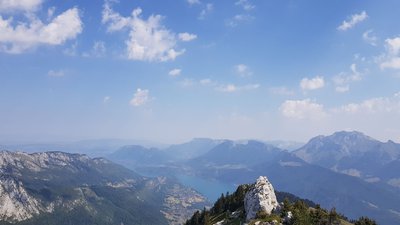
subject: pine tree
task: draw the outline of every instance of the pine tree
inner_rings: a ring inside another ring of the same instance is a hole
[[[354,224],[355,225],[377,225],[377,223],[373,220],[372,220],[367,217],[362,217],[358,219]]]

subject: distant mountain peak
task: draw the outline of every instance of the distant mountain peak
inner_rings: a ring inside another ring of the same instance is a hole
[[[334,144],[339,145],[346,149],[349,149],[355,146],[364,145],[374,143],[378,143],[380,142],[358,131],[339,131],[327,136],[323,135],[320,135],[313,138],[304,146],[302,147],[312,146],[317,147],[321,147],[324,145],[330,145]]]
[[[361,139],[376,140],[368,136],[361,132],[357,131],[338,131],[328,137],[337,138],[348,138],[357,139]]]

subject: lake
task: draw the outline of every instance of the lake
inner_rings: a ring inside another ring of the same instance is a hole
[[[215,180],[210,180],[192,176],[182,175],[177,175],[176,177],[179,181],[181,183],[186,186],[190,187],[196,190],[206,197],[212,202],[215,202],[221,195],[223,192],[224,194],[227,192],[232,193],[236,190],[237,186],[232,184],[225,183]]]

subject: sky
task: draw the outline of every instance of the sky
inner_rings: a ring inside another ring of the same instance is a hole
[[[53,141],[110,138],[150,140],[166,143],[176,143],[199,137],[238,139],[283,140],[305,141],[317,135],[327,135],[340,130],[356,130],[383,141],[390,139],[400,143],[400,0],[341,0],[335,1],[307,0],[165,0],[161,1],[143,0],[93,0],[89,1],[11,0],[0,0],[0,140]]]

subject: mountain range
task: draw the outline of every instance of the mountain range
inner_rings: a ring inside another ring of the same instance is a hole
[[[392,141],[382,142],[376,140],[359,132],[343,132],[337,132],[329,136],[318,136],[312,139],[302,147],[294,151],[295,155],[309,163],[317,165],[342,173],[361,178],[368,182],[383,182],[394,187],[400,188],[400,173],[395,169],[400,168],[400,145]]]
[[[213,180],[231,185],[237,185],[243,183],[249,183],[260,175],[267,175],[278,189],[318,202],[325,208],[335,207],[340,212],[346,213],[350,218],[357,218],[363,215],[367,215],[375,219],[381,224],[400,224],[400,192],[396,186],[399,175],[399,155],[400,149],[399,144],[389,141],[384,143],[373,139],[359,132],[346,132],[342,131],[329,136],[317,136],[298,149],[290,152],[272,145],[257,141],[242,141],[238,142],[227,140],[220,141],[215,145],[202,150],[203,154],[184,160],[176,161],[160,157],[156,164],[140,165],[133,163],[125,163],[131,160],[142,161],[137,156],[130,158],[129,154],[134,155],[135,149],[131,148],[129,153],[122,158],[116,157],[122,149],[114,153],[110,159],[137,171],[147,174],[177,176],[184,174],[200,179]],[[169,155],[167,150],[158,150],[161,155]],[[190,142],[184,144],[186,149],[190,150]],[[196,188],[195,182],[191,187]],[[214,143],[213,140],[206,140]]]
[[[77,213],[88,212],[92,217],[78,216],[89,220],[95,218],[101,221],[118,221],[122,217],[132,222],[132,216],[138,213],[143,216],[139,221],[147,221],[146,213],[141,213],[140,209],[145,209],[152,214],[152,224],[178,224],[194,210],[207,204],[206,199],[192,189],[201,190],[199,182],[184,182],[178,177],[187,176],[195,179],[225,184],[228,188],[251,182],[262,174],[268,176],[278,190],[290,193],[320,203],[323,208],[334,208],[353,219],[366,215],[376,220],[383,225],[400,224],[400,218],[400,150],[400,145],[392,141],[382,142],[356,131],[351,132],[341,131],[328,136],[317,136],[297,149],[286,150],[266,142],[251,140],[236,141],[201,138],[164,148],[145,147],[140,145],[125,145],[115,151],[107,150],[106,158],[92,158],[82,155],[57,152],[37,153],[27,153],[2,151],[1,156],[1,203],[6,206],[0,214],[4,221],[33,224],[48,220],[45,215],[59,213],[58,218],[68,219]],[[65,210],[65,208],[76,209],[75,203],[83,210]],[[218,195],[225,190],[215,189],[214,194]],[[99,218],[93,216],[93,211],[102,214]],[[128,210],[123,208],[131,204],[136,206]],[[136,196],[136,199],[124,198],[120,196]],[[25,210],[15,214],[22,205]],[[114,213],[103,212],[106,208],[110,209]],[[179,181],[192,188],[185,188]]]
[[[165,178],[149,178],[143,177],[132,171],[102,158],[90,158],[86,155],[57,152],[46,152],[29,154],[21,152],[0,151],[0,224],[29,224],[33,225],[40,224],[72,224],[76,225],[85,224],[97,224],[101,225],[116,224],[182,224],[184,220],[196,210],[204,207],[207,203],[205,198],[192,189],[187,188],[172,180]]]

